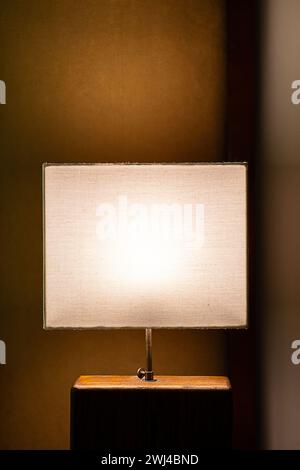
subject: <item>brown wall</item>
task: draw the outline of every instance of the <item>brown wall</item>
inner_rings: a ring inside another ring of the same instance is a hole
[[[49,332],[42,331],[42,265],[41,162],[166,161],[210,161],[223,159],[224,145],[225,67],[225,6],[222,0],[110,0],[95,1],[45,0],[1,1],[0,24],[0,78],[7,84],[7,104],[0,107],[1,197],[1,299],[0,338],[7,342],[7,365],[0,367],[0,448],[67,448],[69,443],[69,391],[73,381],[79,374],[108,373],[134,374],[144,359],[143,331]],[[224,333],[216,331],[170,331],[154,332],[154,363],[156,372],[174,374],[226,374],[226,353]]]

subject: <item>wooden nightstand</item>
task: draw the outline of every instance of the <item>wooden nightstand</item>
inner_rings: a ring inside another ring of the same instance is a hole
[[[179,450],[211,448],[230,448],[232,429],[232,401],[231,386],[228,377],[188,376],[157,376],[156,381],[146,382],[134,376],[80,376],[71,389],[71,448],[78,450],[142,450],[168,449]]]

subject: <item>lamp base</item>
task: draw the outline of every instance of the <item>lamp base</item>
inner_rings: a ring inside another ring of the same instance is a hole
[[[76,381],[71,392],[71,448],[78,450],[120,449],[142,451],[148,449],[161,449],[192,450],[210,448],[231,448],[232,406],[231,386],[228,377],[190,376],[156,376],[156,380],[141,380],[136,376],[81,376]]]

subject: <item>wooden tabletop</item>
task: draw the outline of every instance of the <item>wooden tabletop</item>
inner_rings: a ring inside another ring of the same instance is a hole
[[[229,379],[223,376],[156,376],[154,381],[145,381],[140,379],[136,376],[118,375],[95,375],[91,376],[80,376],[76,381],[73,387],[77,389],[151,389],[179,389],[224,390],[231,390],[231,385]]]

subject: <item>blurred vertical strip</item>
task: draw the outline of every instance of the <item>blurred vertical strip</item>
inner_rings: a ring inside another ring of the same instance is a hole
[[[248,331],[233,331],[229,333],[228,355],[229,373],[233,388],[234,410],[233,447],[239,449],[254,449],[258,447],[259,438],[258,405],[258,377],[259,379],[257,340],[258,329],[257,324],[257,308],[255,283],[257,283],[256,235],[254,231],[256,214],[258,168],[259,164],[257,150],[258,83],[259,55],[259,2],[255,0],[227,0],[227,85],[226,154],[225,161],[245,161],[249,163],[248,174],[248,205],[249,283]]]
[[[263,287],[261,305],[261,351],[260,360],[262,369],[260,394],[262,423],[262,446],[268,449],[300,449],[300,435],[299,431],[300,413],[299,395],[300,389],[300,367],[291,363],[292,343],[300,338],[300,239],[299,235],[300,229],[300,106],[291,102],[292,82],[300,79],[300,63],[299,59],[300,41],[299,19],[300,15],[300,0],[264,0],[261,18],[261,65],[260,76],[261,98],[260,126],[261,137],[260,142],[263,182],[261,203],[263,216],[261,220],[262,256],[261,283]]]

